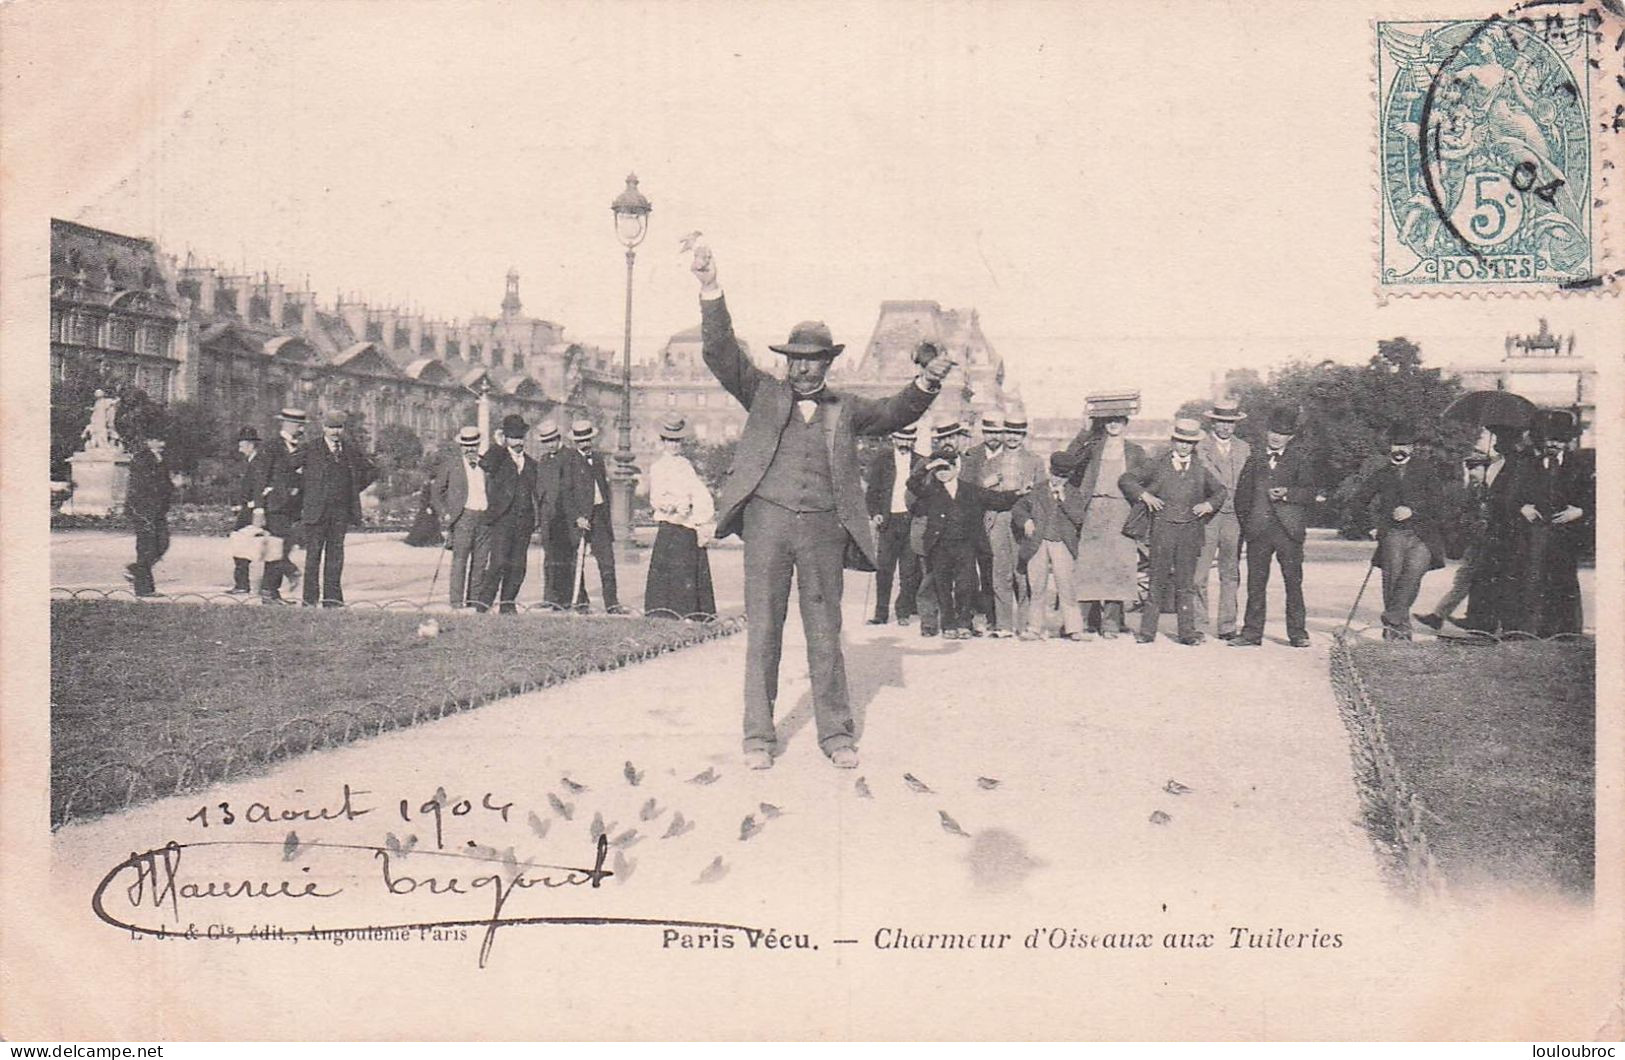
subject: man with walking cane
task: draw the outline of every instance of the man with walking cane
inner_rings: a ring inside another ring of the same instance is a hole
[[[488,511],[491,557],[478,594],[480,609],[489,609],[495,602],[502,614],[515,614],[517,595],[526,577],[530,541],[539,520],[540,499],[538,490],[537,463],[525,453],[525,437],[529,426],[519,414],[505,416],[494,443],[480,459],[487,473],[491,505]]]
[[[571,447],[562,453],[560,472],[560,504],[571,531],[578,537],[574,607],[585,612],[590,604],[582,571],[586,548],[589,544],[599,572],[605,610],[612,614],[624,613],[618,599],[618,593],[607,467],[604,456],[592,445],[599,431],[589,419],[576,419],[571,425]]]
[[[446,521],[446,549],[453,555],[448,602],[454,610],[475,605],[491,553],[490,529],[485,518],[489,507],[487,473],[480,460],[483,439],[478,426],[465,426],[457,433],[459,452],[445,454],[435,475],[435,507]]]
[[[1433,469],[1413,459],[1417,433],[1406,424],[1389,430],[1389,460],[1350,498],[1356,512],[1364,509],[1375,497],[1378,501],[1377,553],[1372,565],[1383,570],[1383,610],[1381,618],[1384,640],[1412,640],[1411,614],[1424,574],[1445,564],[1443,487]]]

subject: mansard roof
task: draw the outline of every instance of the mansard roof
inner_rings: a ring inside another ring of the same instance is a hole
[[[376,375],[389,376],[399,376],[400,370],[390,358],[386,356],[376,343],[369,341],[355,343],[347,347],[331,360],[335,367],[343,367],[353,371],[361,371]]]

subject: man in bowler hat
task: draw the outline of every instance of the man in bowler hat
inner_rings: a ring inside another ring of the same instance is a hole
[[[478,595],[479,607],[488,610],[495,602],[502,614],[516,613],[518,593],[526,577],[530,540],[541,519],[537,461],[525,453],[525,437],[530,427],[520,415],[511,414],[504,417],[500,431],[480,460],[487,473],[491,504],[487,514],[490,557]]]
[[[1512,527],[1512,566],[1509,572],[1507,628],[1545,637],[1583,631],[1583,617],[1577,569],[1592,530],[1595,501],[1595,467],[1588,455],[1570,449],[1578,433],[1573,414],[1563,410],[1541,412],[1531,435],[1538,448],[1517,465],[1510,487],[1508,504]]]
[[[266,563],[261,586],[261,600],[269,605],[287,603],[279,591],[285,579],[291,591],[298,586],[300,569],[291,561],[291,553],[296,543],[295,530],[302,508],[303,467],[308,448],[304,442],[308,416],[304,409],[287,407],[279,411],[279,432],[264,445],[265,483],[262,489],[266,530],[282,541],[282,558]]]
[[[1261,644],[1266,617],[1266,595],[1272,559],[1279,564],[1286,591],[1286,625],[1292,647],[1309,647],[1302,583],[1303,571],[1303,549],[1310,509],[1317,495],[1316,473],[1307,446],[1296,441],[1298,430],[1296,413],[1288,408],[1276,408],[1269,417],[1264,448],[1254,448],[1237,481],[1236,511],[1247,547],[1247,596],[1243,630],[1230,644],[1234,647],[1255,647]]]
[[[345,439],[346,417],[336,411],[327,413],[323,421],[323,438],[310,447],[304,461],[301,508],[301,524],[305,539],[306,559],[303,599],[306,606],[338,607],[343,605],[342,577],[346,534],[350,526],[361,524],[360,494],[372,481],[375,473],[357,447]]]
[[[170,542],[167,515],[174,495],[170,466],[165,459],[167,440],[164,428],[154,426],[131,458],[125,509],[135,527],[136,561],[126,566],[127,578],[132,581],[136,597],[156,596],[153,568],[167,552]]]
[[[260,451],[260,434],[253,426],[245,426],[239,432],[237,446],[243,461],[232,496],[233,531],[252,526],[265,527],[265,512],[264,507],[268,460]],[[231,595],[246,595],[250,593],[251,560],[234,556],[233,585],[229,591]]]
[[[912,424],[891,433],[891,448],[876,450],[865,481],[867,507],[878,538],[878,557],[875,610],[867,624],[884,625],[888,620],[894,575],[900,584],[896,600],[895,614],[898,625],[909,625],[917,608],[917,596],[921,575],[921,561],[911,550],[910,533],[912,518],[909,514],[906,495],[909,476],[922,459],[915,451],[918,426]]]
[[[769,347],[787,358],[785,379],[778,379],[754,365],[737,343],[709,247],[695,247],[691,269],[700,283],[703,359],[716,378],[749,412],[736,455],[717,502],[717,538],[741,533],[744,542],[747,648],[742,747],[752,769],[770,769],[777,742],[774,717],[784,625],[792,577],[796,580],[812,679],[814,713],[820,747],[838,768],[856,768],[855,731],[840,640],[844,566],[847,560],[873,571],[878,553],[862,491],[855,441],[857,435],[883,436],[915,421],[928,409],[953,363],[945,355],[933,359],[909,385],[887,400],[867,399],[830,390],[824,383],[832,360],[842,349],[820,321],[797,324],[786,343]]]
[[[1382,570],[1384,608],[1381,617],[1384,640],[1412,640],[1411,612],[1426,572],[1444,567],[1446,504],[1443,484],[1433,469],[1415,458],[1416,432],[1409,424],[1399,424],[1389,430],[1389,459],[1350,498],[1354,511],[1362,511],[1376,499],[1378,548],[1372,563]]]

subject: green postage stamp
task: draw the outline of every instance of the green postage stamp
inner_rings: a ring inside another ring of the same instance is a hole
[[[1583,18],[1378,22],[1376,24],[1382,228],[1379,255],[1379,290],[1396,294],[1452,289],[1580,290],[1600,285],[1592,184],[1595,161],[1591,55],[1594,33]]]

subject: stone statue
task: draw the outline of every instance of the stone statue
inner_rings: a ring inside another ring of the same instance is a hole
[[[108,395],[104,390],[97,388],[89,422],[82,434],[85,450],[105,449],[123,452],[123,445],[115,426],[115,418],[120,398]]]

